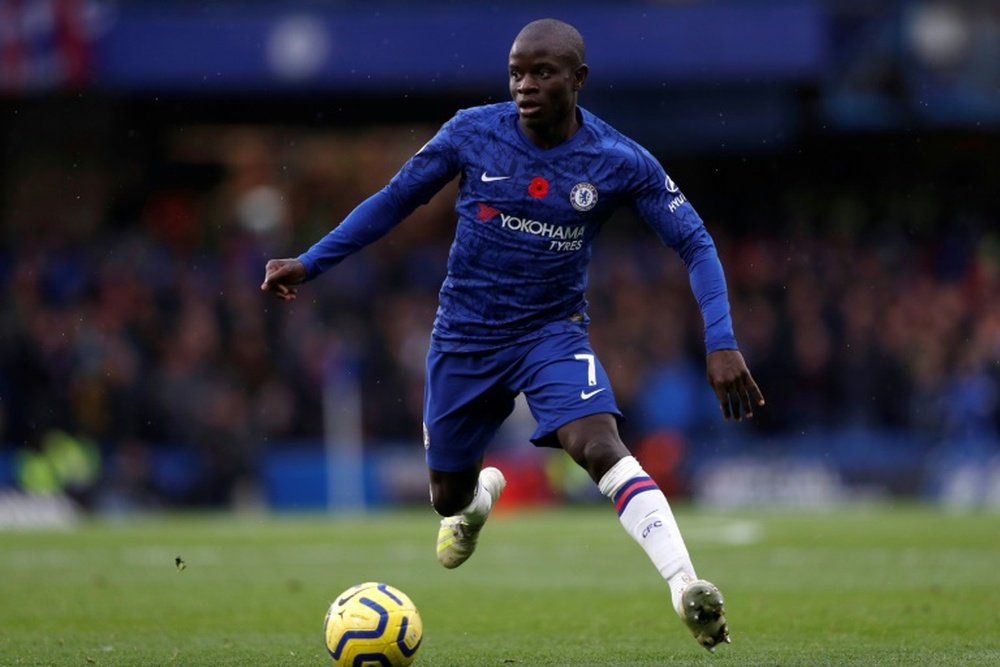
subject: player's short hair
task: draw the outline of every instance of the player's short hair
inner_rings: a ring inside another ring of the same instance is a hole
[[[574,65],[578,66],[585,63],[585,51],[583,38],[577,29],[571,25],[557,19],[545,18],[533,21],[524,26],[514,41],[524,38],[538,38],[543,36],[558,43],[561,48],[576,61]]]

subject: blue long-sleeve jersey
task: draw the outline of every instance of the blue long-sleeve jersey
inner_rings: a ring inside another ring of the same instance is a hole
[[[457,175],[461,179],[455,208],[458,219],[432,333],[432,347],[447,351],[484,350],[540,336],[551,330],[587,327],[587,270],[596,234],[617,206],[634,205],[642,217],[686,263],[693,292],[704,318],[706,350],[736,349],[724,275],[714,244],[699,215],[649,152],[586,110],[578,109],[582,126],[569,140],[549,150],[538,148],[520,131],[516,106],[509,102],[460,110],[380,191],[363,202],[328,234],[300,257],[310,280],[389,231]]]

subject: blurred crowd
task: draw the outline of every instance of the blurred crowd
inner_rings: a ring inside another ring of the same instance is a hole
[[[361,396],[361,433],[371,447],[420,446],[424,357],[453,225],[453,184],[386,238],[303,289],[293,304],[267,298],[259,290],[266,258],[298,255],[383,182],[435,131],[433,127],[392,127],[345,131],[185,125],[165,133],[150,152],[123,152],[111,160],[55,141],[48,151],[13,150],[4,173],[0,244],[0,450],[36,452],[53,432],[67,433],[102,452],[110,482],[140,496],[153,448],[175,448],[198,453],[207,473],[183,502],[223,503],[256,468],[263,452],[293,441],[319,441],[337,425],[339,399],[349,392]],[[704,163],[663,161],[706,220],[727,269],[737,337],[768,402],[747,429],[759,436],[851,427],[908,432],[916,443],[996,443],[1000,419],[1000,212],[990,190],[998,175],[987,169],[919,171],[875,185],[862,179],[840,178],[820,154],[809,160],[824,178],[774,177],[750,184],[736,168],[714,177]],[[595,250],[590,283],[593,343],[611,374],[633,443],[663,433],[679,434],[693,451],[720,431],[722,417],[704,378],[703,328],[682,264],[627,210],[610,221]]]

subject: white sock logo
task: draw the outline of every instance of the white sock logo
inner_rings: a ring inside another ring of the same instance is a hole
[[[641,534],[642,538],[644,539],[655,529],[663,527],[662,520],[656,519],[644,528]]]

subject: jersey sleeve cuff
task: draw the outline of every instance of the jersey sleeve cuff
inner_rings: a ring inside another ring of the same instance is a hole
[[[317,276],[317,271],[316,264],[308,255],[308,253],[303,253],[296,258],[302,263],[306,272],[306,281],[310,280]]]
[[[738,350],[739,348],[735,336],[729,335],[706,340],[706,349],[707,353],[710,353],[722,350]]]

